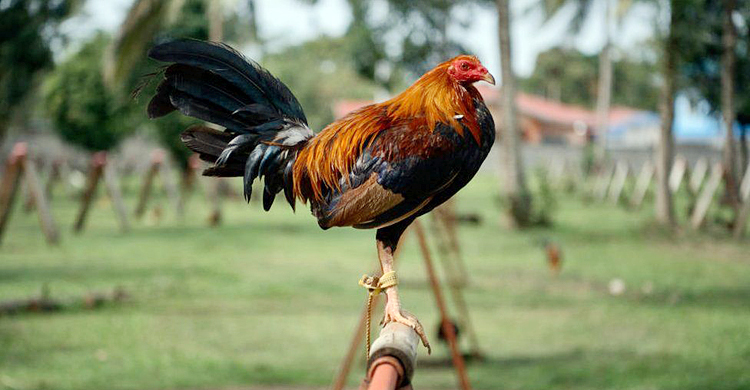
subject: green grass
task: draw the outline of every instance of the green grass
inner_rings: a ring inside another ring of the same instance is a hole
[[[97,201],[86,231],[77,237],[70,232],[76,205],[59,194],[52,210],[63,231],[61,247],[46,247],[35,217],[16,209],[0,251],[0,300],[23,298],[37,293],[47,283],[53,297],[66,298],[122,286],[131,294],[130,301],[91,311],[82,310],[0,317],[0,389],[171,389],[275,384],[324,386],[329,384],[352,335],[365,295],[356,280],[376,266],[374,232],[349,229],[320,230],[306,209],[293,214],[279,201],[271,213],[263,213],[258,205],[227,201],[221,228],[206,228],[207,209],[203,196],[196,196],[187,204],[188,217],[179,222],[163,203],[165,218],[157,226],[148,221],[137,223],[130,234],[119,234],[108,202]],[[457,197],[459,210],[483,215],[483,225],[461,227],[460,237],[472,283],[465,294],[488,361],[469,365],[470,381],[478,389],[749,389],[750,379],[750,245],[719,236],[685,232],[670,235],[650,225],[651,209],[631,213],[608,205],[583,205],[579,198],[561,193],[555,227],[518,232],[507,229],[500,220],[495,180],[481,175]],[[420,359],[445,358],[447,351],[433,335],[438,320],[415,243],[410,237],[405,244],[400,266],[404,307],[417,315],[429,331],[435,350],[430,358],[420,348]],[[415,388],[454,388],[456,381],[451,369],[424,367],[416,371]],[[546,237],[561,244],[565,263],[557,279],[549,274],[539,242]],[[611,296],[606,285],[616,277],[627,285],[624,295]],[[362,375],[362,361],[358,361],[350,380],[353,386]],[[131,193],[126,199],[132,208],[135,200]]]

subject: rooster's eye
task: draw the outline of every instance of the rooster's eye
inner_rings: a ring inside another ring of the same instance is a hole
[[[461,64],[461,69],[465,71],[466,70],[468,70],[469,66],[468,64],[464,62],[464,63]]]

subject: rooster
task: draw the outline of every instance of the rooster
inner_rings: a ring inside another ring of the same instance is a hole
[[[493,119],[474,83],[482,80],[494,85],[494,78],[475,56],[461,55],[438,65],[397,96],[385,102],[361,108],[330,124],[317,134],[309,128],[302,107],[288,88],[260,65],[224,44],[190,40],[178,40],[154,46],[149,53],[150,58],[170,64],[163,71],[163,77],[148,107],[149,118],[158,118],[175,111],[223,127],[223,131],[204,126],[192,126],[181,135],[183,143],[211,165],[202,173],[207,176],[243,177],[245,199],[250,200],[254,179],[264,178],[263,209],[269,211],[277,194],[283,192],[293,211],[297,200],[309,205],[321,228],[350,226],[361,229],[376,229],[376,245],[382,272],[393,274],[393,255],[402,233],[418,217],[430,211],[450,198],[471,180],[488,154],[494,142],[495,130]],[[429,342],[418,319],[402,309],[396,285],[385,289],[386,301],[383,324],[394,321],[413,327],[429,351]]]

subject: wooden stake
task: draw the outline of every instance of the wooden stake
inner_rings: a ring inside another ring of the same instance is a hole
[[[699,229],[705,220],[708,210],[721,181],[723,174],[723,167],[721,163],[715,163],[712,169],[710,177],[706,185],[700,195],[697,202],[695,209],[691,218],[691,225],[693,229]]]
[[[643,165],[637,179],[631,201],[631,206],[638,208],[640,207],[643,201],[653,179],[654,173],[654,166],[651,160],[646,160]]]
[[[462,321],[463,328],[466,329],[471,348],[471,354],[478,357],[482,356],[478,340],[463,292],[466,282],[458,279],[459,274],[451,264],[455,265],[457,253],[454,251],[446,251],[445,245],[440,242],[450,241],[450,238],[445,237],[451,235],[446,229],[441,231],[448,234],[441,234],[440,223],[448,217],[434,209],[432,214],[436,240],[438,241],[438,249],[441,254],[440,258],[445,272],[444,273],[448,279],[448,284],[453,302]]]
[[[627,178],[629,172],[629,168],[628,164],[622,161],[619,161],[616,166],[616,168],[609,191],[609,198],[611,203],[616,205],[618,203]]]
[[[606,198],[608,189],[614,175],[615,166],[613,165],[603,171],[603,175],[600,180],[595,189],[595,195],[597,201],[602,201]]]
[[[98,152],[93,154],[91,161],[91,165],[84,192],[81,201],[81,206],[74,225],[74,232],[79,233],[83,230],[90,206],[93,202],[98,184],[102,176],[103,170],[106,163],[106,152]]]
[[[701,157],[695,164],[690,177],[689,183],[689,187],[690,191],[694,194],[698,194],[705,179],[709,166],[708,161],[705,157]]]
[[[22,168],[22,162],[25,158],[27,154],[27,147],[25,142],[15,144],[7,161],[5,171],[2,182],[0,185],[0,242],[2,242],[2,238],[6,229],[12,210],[14,201],[18,191]]]
[[[25,160],[21,159],[27,186],[28,186],[30,198],[32,199],[38,214],[40,224],[47,240],[48,244],[54,245],[59,243],[59,233],[50,210],[50,207],[40,182],[35,163],[31,159]]]
[[[50,203],[53,195],[53,191],[55,184],[61,179],[60,164],[61,164],[59,160],[54,160],[51,164],[45,185],[44,189],[45,195]]]
[[[210,198],[212,209],[210,214],[208,220],[209,225],[213,227],[220,225],[221,221],[221,203],[223,194],[222,193],[220,184],[222,179],[218,178],[211,181],[210,186],[211,191],[208,192]]]
[[[189,158],[186,164],[182,179],[181,187],[183,194],[183,199],[186,198],[194,192],[196,188],[197,179],[200,175],[199,171],[200,169],[200,159],[198,154],[194,152]]]
[[[104,169],[104,180],[108,195],[110,199],[122,233],[128,232],[130,227],[127,215],[126,207],[124,203],[121,190],[119,177],[117,173],[116,165],[111,160]]]
[[[134,214],[137,219],[140,219],[145,213],[148,201],[151,195],[153,186],[153,182],[161,164],[163,163],[164,155],[163,151],[159,150],[155,150],[152,154],[151,164],[146,173],[139,195],[139,199]]]
[[[31,192],[29,184],[21,190],[24,192],[24,211],[27,213],[34,211],[36,198]],[[38,172],[36,169],[36,163],[33,158],[26,157],[23,162],[23,167],[32,166],[35,172],[38,180]],[[26,173],[24,168],[24,170],[24,176]]]
[[[179,191],[171,165],[168,158],[165,158],[160,166],[160,172],[161,179],[168,197],[169,197],[177,215],[181,219],[184,215],[183,201]]]
[[[687,167],[687,160],[683,157],[679,156],[676,159],[672,167],[669,178],[669,187],[672,194],[676,193],[679,189],[684,178]]]
[[[747,223],[750,216],[750,198],[745,200],[739,212],[735,221],[734,232],[734,236],[738,239],[742,238],[746,230]]]
[[[746,170],[745,169],[745,174],[741,184],[740,191],[740,195],[742,202],[746,202],[750,201],[750,164]]]
[[[443,298],[439,282],[434,269],[428,245],[427,245],[425,233],[419,220],[415,220],[413,224],[417,237],[424,261],[426,270],[429,278],[433,293],[441,318],[441,326],[444,333],[450,349],[454,366],[456,370],[459,382],[459,387],[463,390],[469,390],[471,388],[466,371],[464,361],[458,347],[454,328],[450,321]]]
[[[452,259],[456,267],[456,279],[460,286],[464,287],[469,283],[468,273],[461,252],[459,241],[457,235],[457,218],[453,200],[449,199],[445,203],[435,210],[434,216],[438,222],[441,222],[445,232]]]

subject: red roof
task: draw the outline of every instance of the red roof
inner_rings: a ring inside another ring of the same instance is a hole
[[[589,126],[595,127],[597,120],[595,111],[580,106],[567,104],[535,95],[519,92],[516,94],[516,104],[521,114],[533,117],[543,121],[567,124],[572,124],[578,121],[582,121]],[[624,120],[629,117],[642,111],[637,109],[619,106],[615,106],[610,109],[609,116],[609,121],[610,125],[615,124]],[[483,96],[486,102],[491,105],[501,105],[500,96],[501,89],[497,87],[493,87],[488,85],[481,84],[476,86]]]

